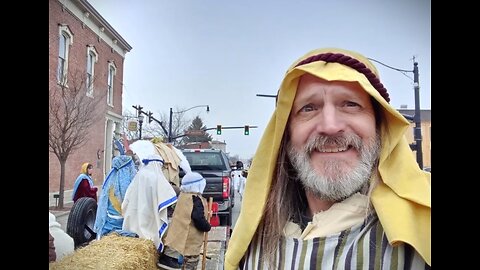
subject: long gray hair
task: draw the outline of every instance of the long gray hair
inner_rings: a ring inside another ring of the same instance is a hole
[[[255,233],[252,243],[261,242],[264,258],[270,268],[274,268],[274,259],[279,246],[279,240],[283,235],[283,230],[287,222],[291,220],[297,223],[303,223],[302,219],[305,210],[308,206],[305,189],[298,177],[297,173],[288,156],[288,143],[290,140],[290,136],[286,128],[280,144],[276,167],[272,180],[262,219]],[[379,104],[372,98],[371,99],[375,114],[377,132],[379,135],[382,124],[383,114]],[[378,176],[375,165],[371,177],[375,183],[378,179]],[[367,188],[367,194],[370,194],[376,184],[370,184]],[[376,164],[379,163],[377,158]]]

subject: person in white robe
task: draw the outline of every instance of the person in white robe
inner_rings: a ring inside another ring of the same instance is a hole
[[[122,207],[124,217],[123,230],[135,233],[141,238],[152,240],[160,253],[164,247],[162,237],[165,233],[168,227],[167,207],[177,202],[176,193],[162,172],[163,160],[159,154],[154,153],[145,157],[142,152],[142,164],[126,192]]]

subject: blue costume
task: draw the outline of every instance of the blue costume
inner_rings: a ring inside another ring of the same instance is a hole
[[[121,207],[123,201],[128,187],[133,179],[136,173],[135,165],[131,157],[126,155],[122,155],[115,157],[112,161],[112,168],[105,180],[102,188],[102,192],[99,198],[96,219],[94,227],[94,230],[97,234],[97,239],[100,239],[104,235],[112,231],[115,231],[121,234],[127,234],[122,232],[123,219]]]

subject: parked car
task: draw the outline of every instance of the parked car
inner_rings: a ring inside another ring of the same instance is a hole
[[[220,220],[220,226],[232,226],[232,209],[234,206],[234,198],[235,194],[231,176],[231,170],[227,156],[222,150],[216,149],[184,149],[182,151],[189,163],[192,170],[201,174],[206,180],[206,186],[202,195],[208,200],[209,197],[213,197],[213,201],[218,203],[218,213]],[[181,179],[185,174],[181,169],[180,174]]]

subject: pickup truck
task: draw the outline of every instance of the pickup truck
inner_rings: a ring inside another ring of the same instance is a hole
[[[206,180],[206,186],[202,195],[208,200],[209,197],[213,197],[213,201],[218,203],[218,213],[220,221],[220,226],[232,226],[232,209],[234,206],[234,198],[235,194],[231,177],[231,170],[227,156],[222,150],[216,149],[183,149],[182,152],[184,154],[188,161],[192,170],[201,174]],[[186,172],[180,171],[180,178],[183,178]]]

